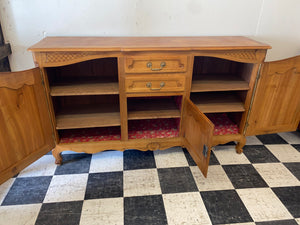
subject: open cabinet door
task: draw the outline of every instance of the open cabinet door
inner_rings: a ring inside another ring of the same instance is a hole
[[[214,128],[214,124],[199,110],[197,106],[192,103],[189,99],[184,100],[183,113],[183,119],[182,124],[184,144],[187,149],[201,171],[206,178],[207,174],[209,162],[212,143],[212,139]]]
[[[259,78],[248,122],[248,127],[246,131],[246,135],[254,135],[272,133],[292,131],[296,130],[300,119],[300,56],[278,61],[268,62],[263,64],[260,73],[260,78]]]
[[[0,184],[20,171],[34,161],[53,148],[55,144],[52,134],[52,129],[44,89],[39,68],[33,69],[21,72],[8,72],[0,73],[0,157]]]

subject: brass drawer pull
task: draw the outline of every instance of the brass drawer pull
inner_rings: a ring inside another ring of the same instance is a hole
[[[150,90],[157,91],[155,90],[160,90],[165,86],[165,82],[161,82],[160,85],[160,87],[158,88],[152,88],[152,83],[150,82],[149,81],[146,85],[146,87],[150,88]]]
[[[152,62],[148,62],[147,65],[147,67],[151,69],[153,71],[159,71],[163,69],[166,65],[166,62],[161,62],[160,67],[161,68],[152,68]]]

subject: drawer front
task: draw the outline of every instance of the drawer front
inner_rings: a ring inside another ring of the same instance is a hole
[[[185,87],[185,76],[183,75],[173,74],[171,75],[146,75],[148,76],[142,75],[127,75],[125,79],[125,88],[127,93],[148,93],[169,92],[179,92],[184,91]]]
[[[186,72],[187,68],[187,56],[131,56],[126,56],[125,59],[125,72],[128,73],[155,73],[176,72]]]

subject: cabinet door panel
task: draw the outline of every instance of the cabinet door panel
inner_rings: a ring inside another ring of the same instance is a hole
[[[54,140],[52,136],[52,128],[49,115],[44,91],[41,80],[40,70],[37,68],[22,72],[4,73],[0,73],[0,159],[0,184],[24,168],[54,147]]]
[[[261,70],[261,76],[259,80],[253,102],[251,113],[248,121],[249,125],[247,129],[246,135],[254,135],[272,133],[291,131],[296,130],[299,123],[300,115],[300,56],[278,61],[264,63]]]
[[[186,99],[184,104],[183,111],[183,119],[182,124],[184,143],[185,146],[194,160],[205,177],[207,176],[207,172],[208,168],[210,155],[212,144],[212,139],[214,128],[213,123],[200,111],[197,106],[192,103],[189,99]]]

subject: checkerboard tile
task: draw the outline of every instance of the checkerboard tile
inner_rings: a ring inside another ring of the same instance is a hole
[[[34,225],[37,218],[41,208],[42,204],[28,204],[26,205],[21,205],[1,206],[0,209],[0,224],[3,225],[14,225],[27,224]]]
[[[288,145],[266,145],[266,146],[276,157],[278,159],[282,162],[299,162],[300,160],[300,154],[293,146],[286,144]]]
[[[145,169],[143,170],[132,170],[124,171],[123,182],[124,180],[124,195],[125,197],[134,196],[155,195],[161,194],[161,190],[158,175],[157,169]]]
[[[0,225],[29,224],[42,224],[46,225],[61,224],[83,225],[104,224],[130,225],[151,224],[190,224],[197,225],[206,224],[273,225],[300,224],[300,131],[295,132],[247,137],[247,144],[244,148],[244,154],[236,154],[234,143],[217,146],[211,151],[210,164],[207,178],[204,177],[186,149],[176,147],[161,151],[147,151],[127,150],[123,152],[115,151],[106,151],[91,155],[69,151],[63,153],[64,165],[56,166],[50,152],[26,168],[17,175],[0,186]]]
[[[54,157],[51,155],[45,155],[35,162],[30,165],[22,171],[19,173],[18,177],[27,177],[46,176],[53,176],[55,172],[57,165],[53,162],[55,162]]]
[[[123,152],[117,151],[106,151],[98,153],[92,155],[91,163],[89,173],[111,172],[116,171],[123,171]]]
[[[205,178],[197,166],[190,167],[199,191],[204,191],[221,190],[234,189],[234,188],[222,166],[218,165],[213,165],[208,168],[208,173],[207,178]]]
[[[187,193],[165,194],[163,196],[164,205],[166,212],[168,224],[196,224],[207,225],[211,224],[208,213],[207,213],[206,209],[199,192],[189,192]]]
[[[40,211],[37,219],[35,225],[46,225],[59,224],[64,225],[75,224],[79,224],[82,208],[82,201],[74,201],[70,202],[63,202],[47,203],[43,204]]]
[[[84,201],[82,208],[80,223],[82,225],[96,225],[100,224],[111,225],[122,225],[124,220],[124,215],[123,198],[107,198],[103,199],[98,199],[88,200]]]
[[[267,183],[270,187],[294,186],[300,185],[300,182],[283,164],[279,163],[267,163],[265,164],[255,164],[253,165],[255,168]]]
[[[69,175],[65,175],[53,176],[43,203],[72,201],[83,200],[84,198],[85,189],[87,185],[88,174],[73,174]]]
[[[250,162],[247,157],[243,154],[237,154],[235,148],[235,146],[230,146],[232,145],[226,146],[216,146],[214,151],[213,151],[216,157],[220,164],[224,165],[233,164],[250,164]]]
[[[189,165],[184,153],[180,147],[173,147],[175,148],[171,148],[167,151],[160,151],[162,150],[154,151],[154,154],[157,168],[161,168],[180,167],[185,167]]]
[[[273,220],[278,220],[291,219],[293,218],[286,208],[282,203],[276,196],[272,190],[268,188],[253,188],[251,189],[238,189],[237,192],[242,200],[251,216],[255,222]]]

